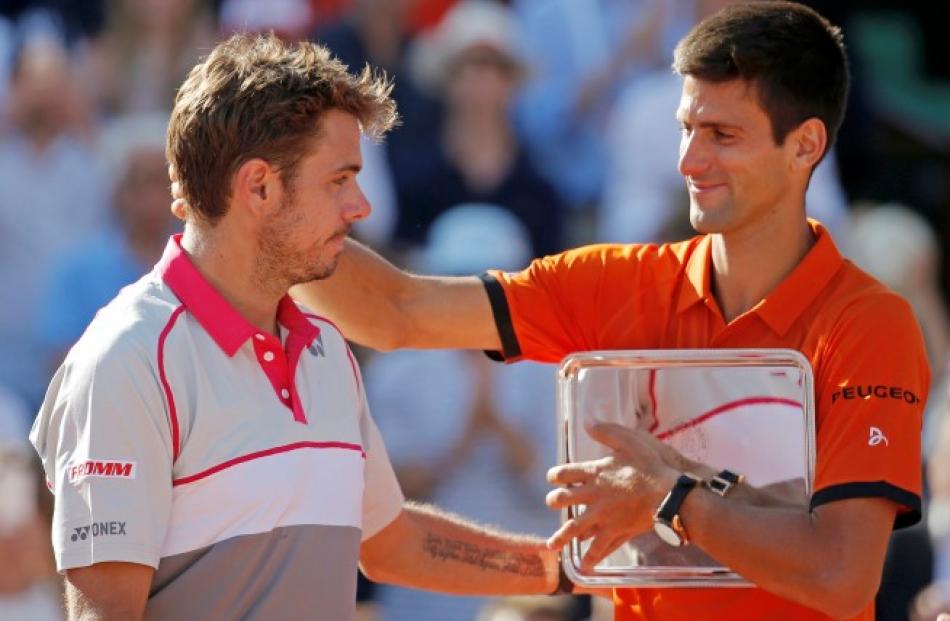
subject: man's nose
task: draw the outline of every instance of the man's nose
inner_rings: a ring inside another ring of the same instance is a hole
[[[695,132],[688,134],[685,131],[681,139],[678,169],[682,176],[687,177],[691,177],[698,176],[708,168],[709,164],[709,155],[700,136]]]
[[[349,201],[348,201],[344,215],[347,221],[352,222],[358,221],[366,218],[371,214],[372,206],[357,183],[355,196]]]

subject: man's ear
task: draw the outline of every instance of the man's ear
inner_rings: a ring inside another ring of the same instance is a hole
[[[260,158],[252,158],[241,165],[233,176],[231,197],[236,205],[244,205],[253,214],[260,217],[269,213],[280,200],[280,175],[268,162]]]
[[[825,125],[820,119],[813,117],[806,120],[791,132],[787,139],[787,143],[791,150],[791,164],[795,169],[811,171],[823,157],[828,145],[828,137]]]
[[[168,163],[168,170],[169,179],[171,183],[170,188],[173,201],[171,202],[170,210],[175,217],[183,221],[187,220],[188,204],[184,196],[184,193],[174,164]]]

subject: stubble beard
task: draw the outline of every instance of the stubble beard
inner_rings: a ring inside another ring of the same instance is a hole
[[[328,259],[324,258],[324,249],[330,238],[313,242],[305,251],[297,250],[287,243],[299,225],[298,219],[295,215],[292,197],[288,197],[275,215],[265,223],[258,240],[258,252],[255,268],[254,281],[264,290],[282,294],[295,285],[327,278],[334,272],[339,260],[339,254]],[[347,226],[333,234],[348,234],[350,228]]]

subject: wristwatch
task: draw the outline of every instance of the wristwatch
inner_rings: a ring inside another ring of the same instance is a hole
[[[728,493],[730,489],[744,481],[744,476],[733,472],[726,468],[707,481],[703,481],[703,486],[709,490],[723,497]]]
[[[677,547],[687,545],[689,540],[686,530],[679,515],[680,508],[687,495],[700,482],[699,478],[691,474],[681,474],[673,487],[660,504],[654,515],[654,530],[661,540],[670,545]]]

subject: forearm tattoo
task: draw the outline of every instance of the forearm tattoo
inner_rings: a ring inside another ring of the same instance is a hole
[[[424,545],[425,552],[431,557],[443,561],[455,561],[480,568],[481,570],[498,572],[522,576],[539,577],[545,576],[543,561],[537,553],[523,553],[494,549],[486,549],[472,543],[450,539],[431,533],[427,533]]]

